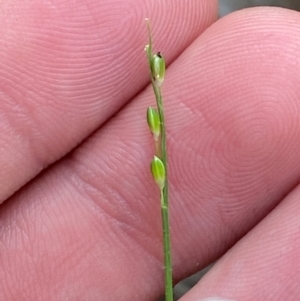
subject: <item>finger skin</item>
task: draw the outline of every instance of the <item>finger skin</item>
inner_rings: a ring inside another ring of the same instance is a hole
[[[299,14],[289,11],[267,8],[240,12],[218,22],[207,30],[169,67],[163,91],[165,97],[168,138],[174,271],[175,280],[179,280],[220,256],[255,225],[297,184],[300,174],[298,163],[300,126],[298,115],[300,86],[298,64],[299,38]],[[149,163],[153,155],[154,147],[146,125],[145,108],[153,102],[153,94],[150,87],[132,101],[98,132],[67,158],[4,205],[0,218],[4,225],[0,233],[3,243],[1,252],[5,283],[0,291],[5,299],[17,300],[21,296],[30,300],[39,298],[59,300],[67,296],[74,300],[92,300],[100,296],[105,300],[154,300],[163,292],[163,275],[158,192],[149,172]],[[12,264],[15,257],[18,261]]]
[[[122,1],[89,0],[85,1],[21,1],[6,1],[1,4],[0,53],[0,164],[1,168],[0,177],[1,186],[0,203],[17,190],[47,166],[62,157],[102,124],[145,86],[149,79],[143,47],[147,41],[146,27],[144,23],[145,17],[153,17],[153,31],[157,43],[166,54],[170,63],[208,26],[216,19],[216,1],[190,1],[183,11],[179,0],[173,1],[155,2],[138,0]]]
[[[203,297],[212,296],[219,296],[238,301],[249,301],[253,300],[262,301],[268,300],[277,301],[283,300],[298,301],[300,292],[299,282],[300,274],[300,261],[299,257],[300,239],[300,223],[299,219],[300,209],[299,203],[300,199],[300,187],[298,186],[294,191],[289,194],[278,207],[277,207],[255,228],[226,254],[202,280],[185,296],[180,301],[204,301]]]

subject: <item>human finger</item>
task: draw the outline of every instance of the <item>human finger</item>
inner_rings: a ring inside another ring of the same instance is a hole
[[[297,164],[300,144],[297,138],[300,130],[297,97],[299,88],[297,70],[294,66],[297,54],[299,14],[282,10],[263,9],[238,13],[216,23],[200,37],[170,66],[164,92],[169,139],[172,231],[173,239],[174,276],[176,280],[194,272],[220,256],[264,217],[298,181],[300,172]],[[31,299],[37,297],[39,289],[47,298],[50,287],[55,297],[63,293],[83,299],[101,296],[106,300],[123,299],[154,299],[163,291],[163,274],[158,193],[149,173],[149,163],[153,154],[153,145],[144,120],[145,107],[154,100],[150,87],[138,96],[80,148],[4,206],[1,217],[4,226],[1,235],[7,250],[11,245],[10,236],[18,234],[18,229],[24,229],[28,241],[21,241],[22,249],[29,250],[30,258],[40,258],[40,262],[33,264],[34,270],[19,269],[18,274],[6,264],[16,257],[23,266],[28,266],[28,255],[17,250],[13,253],[3,250],[3,268],[11,277],[2,294],[13,293],[16,297],[26,288]],[[269,82],[261,81],[267,73]],[[21,284],[17,277],[27,280]],[[289,83],[280,83],[287,78]],[[282,38],[285,43],[278,43]]]
[[[47,166],[62,157],[101,125],[144,87],[149,80],[149,75],[145,72],[146,64],[143,46],[147,40],[144,20],[146,16],[154,19],[153,28],[157,42],[168,55],[169,63],[173,60],[207,27],[216,19],[217,1],[190,1],[183,9],[180,1],[97,1],[90,0],[70,2],[52,1],[10,1],[1,5],[0,17],[2,21],[0,32],[0,139],[1,150],[0,163],[1,167],[0,180],[2,184],[0,192],[0,203],[17,190]],[[163,28],[165,33],[157,34]]]
[[[266,218],[230,250],[194,288],[185,296],[179,300],[184,301],[246,301],[255,300],[259,301],[268,300],[299,300],[299,295],[300,291],[299,286],[300,269],[299,250],[300,246],[299,233],[300,224],[299,220],[300,208],[299,204],[300,196],[300,189],[298,186]]]

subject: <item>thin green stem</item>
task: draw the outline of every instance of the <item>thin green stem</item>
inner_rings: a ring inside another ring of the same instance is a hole
[[[169,214],[168,189],[168,177],[167,154],[166,137],[165,120],[163,103],[161,89],[159,86],[158,87],[152,78],[152,83],[156,99],[157,106],[158,112],[160,118],[161,126],[161,134],[160,153],[161,159],[164,164],[165,170],[165,177],[166,179],[164,187],[161,193],[161,209],[163,232],[164,257],[165,279],[165,301],[173,301],[173,287],[172,270],[171,247],[170,235]]]
[[[164,200],[165,205],[168,207],[168,179],[167,174],[168,176],[167,155],[166,136],[165,121],[164,110],[162,98],[161,88],[156,86],[155,82],[153,80],[152,84],[153,84],[154,93],[155,93],[158,112],[160,118],[161,126],[161,146],[160,144],[161,150],[160,149],[161,153],[160,152],[161,159],[164,164],[165,168],[165,174],[166,180],[165,185],[163,190]]]
[[[160,129],[160,138],[159,142],[160,143],[156,142],[156,155],[161,159],[164,166],[165,172],[165,178],[164,187],[160,191],[161,206],[161,210],[163,233],[164,264],[165,274],[165,301],[173,301],[173,283],[172,270],[171,247],[170,235],[169,212],[168,187],[167,153],[166,138],[165,119],[164,112],[162,95],[161,90],[161,83],[157,82],[152,73],[152,61],[153,57],[152,50],[152,43],[150,23],[148,19],[146,19],[147,29],[148,29],[149,43],[145,48],[148,58],[149,65],[151,76],[151,80],[156,100],[158,115],[159,115],[161,131]]]
[[[165,300],[168,301],[173,301],[173,290],[172,269],[171,250],[170,235],[169,218],[169,214],[168,205],[165,204],[164,189],[161,192],[161,211],[162,219],[163,235],[164,257],[165,279]]]
[[[167,160],[166,134],[164,112],[161,88],[156,85],[154,81],[152,81],[154,91],[156,98],[157,107],[160,119],[161,125],[161,159],[164,164],[166,181],[163,189],[161,192],[161,212],[162,218],[163,236],[164,256],[165,278],[165,301],[173,301],[173,290],[172,269],[171,248],[170,235],[169,214],[168,193]]]

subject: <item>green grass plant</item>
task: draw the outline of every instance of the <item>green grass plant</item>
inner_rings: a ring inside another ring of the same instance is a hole
[[[172,265],[171,251],[170,230],[169,215],[168,174],[166,138],[165,120],[163,103],[162,92],[161,88],[165,77],[165,60],[160,52],[153,54],[152,49],[152,39],[149,19],[146,19],[149,40],[145,48],[147,55],[150,73],[151,81],[156,101],[156,108],[148,107],[147,112],[147,122],[155,142],[155,150],[156,152],[150,166],[152,175],[160,190],[161,215],[162,219],[163,239],[165,286],[165,301],[173,301],[173,288]]]

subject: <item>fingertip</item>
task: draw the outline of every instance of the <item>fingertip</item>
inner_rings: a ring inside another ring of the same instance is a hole
[[[236,300],[230,299],[226,299],[217,297],[209,297],[211,298],[199,299],[195,301],[238,301]]]

